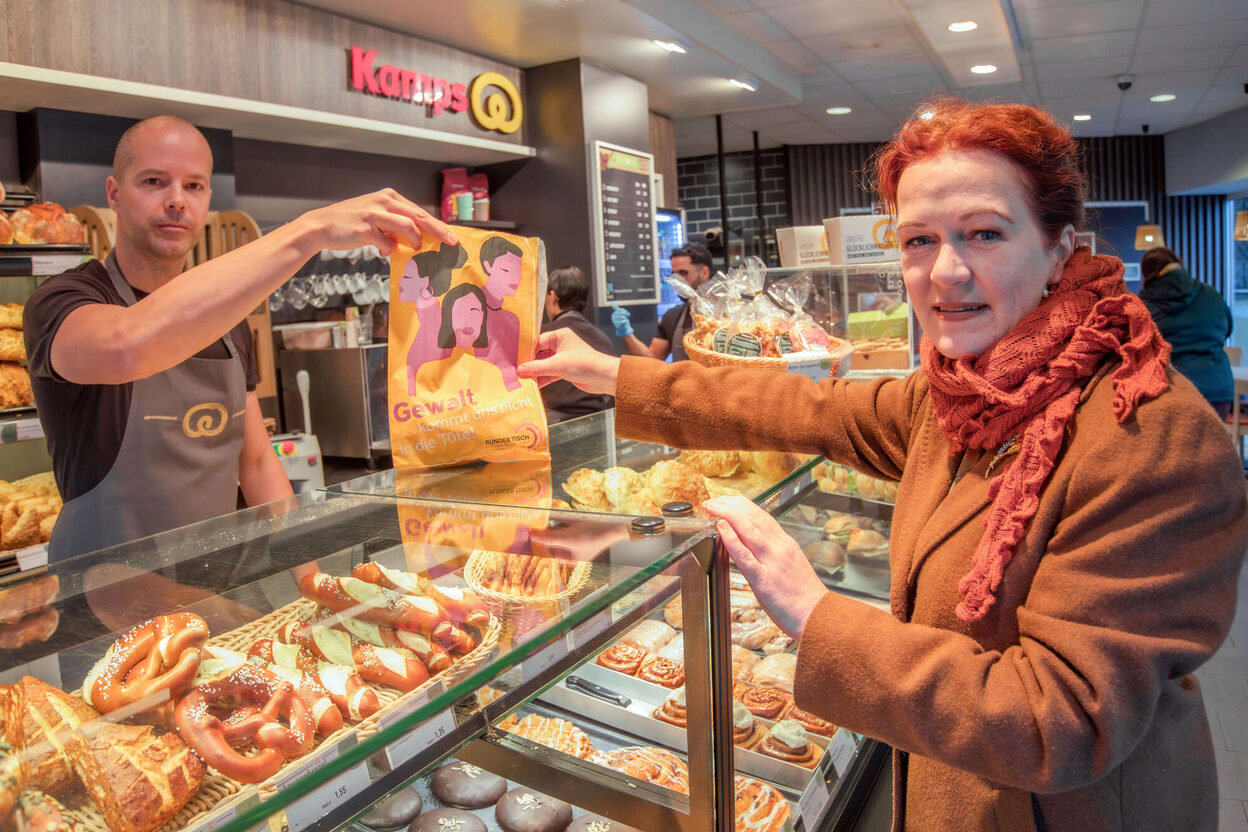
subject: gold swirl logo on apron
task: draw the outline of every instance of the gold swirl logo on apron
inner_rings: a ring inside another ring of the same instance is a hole
[[[192,405],[182,417],[149,415],[144,417],[144,421],[181,421],[182,432],[189,438],[214,437],[222,433],[230,420],[244,415],[245,410],[231,415],[224,404],[213,402],[206,402]]]
[[[487,72],[478,76],[473,80],[469,93],[470,106],[473,117],[482,128],[508,134],[515,132],[520,126],[523,116],[523,107],[518,91],[512,82],[502,74],[495,72]],[[484,96],[485,89],[492,86],[502,91]]]

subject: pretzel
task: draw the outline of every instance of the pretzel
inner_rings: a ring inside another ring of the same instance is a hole
[[[411,595],[422,595],[432,600],[444,609],[453,623],[470,626],[482,631],[488,626],[492,615],[482,598],[461,588],[439,586],[425,576],[388,568],[376,561],[356,565],[351,572],[354,578]]]
[[[311,709],[316,733],[324,737],[343,727],[343,715],[328,692],[320,683],[314,675],[296,667],[287,667],[275,664],[249,652],[248,661],[270,671],[282,679],[292,684],[296,692]],[[271,647],[271,639],[263,639],[259,641],[269,641]]]
[[[341,615],[321,606],[317,611],[317,624],[348,632],[356,639],[377,646],[410,652],[425,665],[431,675],[439,673],[452,665],[453,661],[446,649],[432,641],[426,635],[397,630]]]
[[[407,595],[352,577],[340,578],[321,573],[314,573],[306,576],[298,583],[303,596],[339,613],[347,613],[352,617],[394,629],[425,634],[452,652],[467,653],[476,646],[475,639],[451,622],[446,611],[434,601],[420,595]]]
[[[263,662],[280,675],[287,673],[303,673],[312,679],[327,695],[341,717],[357,722],[374,714],[381,708],[376,694],[355,671],[349,668],[321,662],[305,647],[277,642],[270,638],[261,638],[252,643],[248,653],[250,660]]]
[[[311,748],[314,731],[312,712],[291,684],[270,671],[251,663],[245,663],[225,678],[193,688],[178,700],[175,709],[175,719],[178,732],[204,762],[228,777],[241,783],[258,783],[274,775],[285,761],[299,756]],[[235,748],[250,744],[258,750],[253,756],[245,756]],[[223,720],[216,715],[223,710],[228,712]]]
[[[279,630],[278,637],[282,643],[304,646],[315,656],[331,663],[355,669],[365,681],[385,685],[406,692],[414,689],[430,678],[427,669],[416,657],[408,652],[374,645],[355,638],[348,633],[318,624],[288,622]]]
[[[153,618],[138,625],[116,640],[88,674],[83,683],[83,698],[102,713],[109,713],[124,707],[136,706],[139,711],[153,710],[183,693],[191,687],[200,666],[200,651],[209,637],[208,625],[194,613],[179,612]]]

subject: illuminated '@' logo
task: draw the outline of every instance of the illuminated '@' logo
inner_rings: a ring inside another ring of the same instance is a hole
[[[508,134],[515,132],[520,126],[523,116],[523,106],[517,89],[509,79],[497,72],[486,72],[473,79],[469,94],[471,111],[475,120],[482,128]],[[497,87],[501,92],[493,92],[484,97],[485,89],[491,86]],[[511,114],[508,119],[509,109]]]

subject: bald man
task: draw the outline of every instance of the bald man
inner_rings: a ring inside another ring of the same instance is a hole
[[[186,256],[203,234],[211,197],[212,153],[205,138],[193,125],[168,115],[135,123],[120,139],[106,186],[107,202],[117,215],[116,246],[104,261],[93,260],[46,282],[31,295],[25,307],[24,328],[32,386],[64,503],[48,550],[55,561],[234,511],[239,487],[249,506],[291,495],[291,488],[267,438],[257,397],[253,348],[245,317],[319,250],[375,245],[386,255],[400,236],[419,246],[422,230],[451,245],[457,241],[450,229],[393,191],[383,191],[312,211],[245,246],[183,272]]]

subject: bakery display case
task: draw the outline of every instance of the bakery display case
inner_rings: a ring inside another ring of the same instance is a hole
[[[766,272],[768,282],[806,272],[812,277],[812,288],[804,309],[833,336],[851,341],[854,351],[848,375],[858,377],[904,374],[917,367],[917,324],[907,299],[899,261],[849,266],[815,266],[770,268]]]

